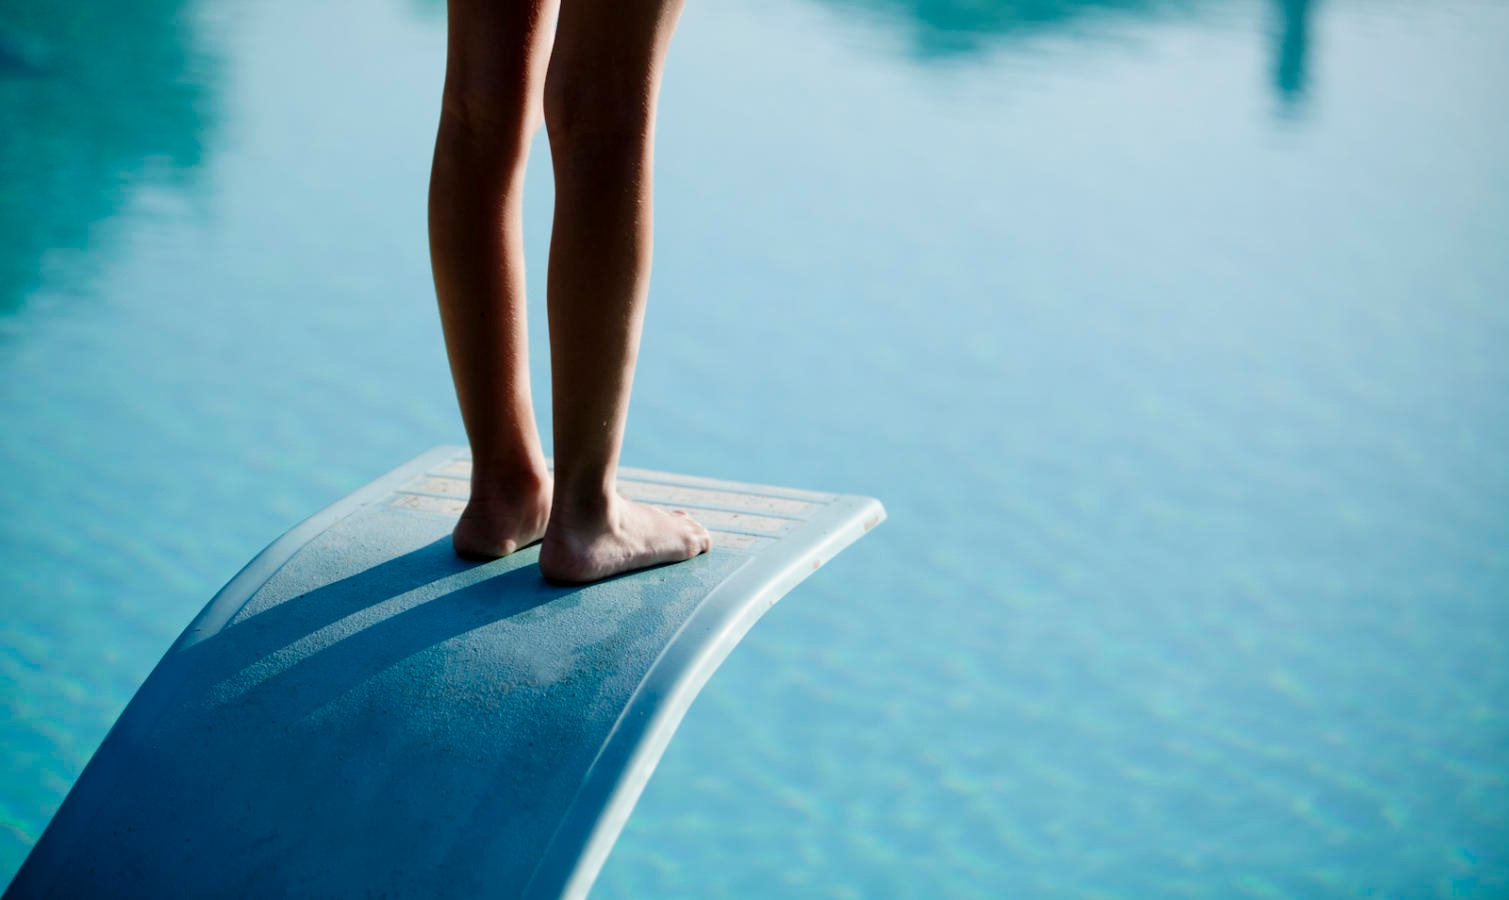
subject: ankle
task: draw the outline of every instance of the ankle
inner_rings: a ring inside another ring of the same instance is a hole
[[[567,527],[604,526],[611,522],[619,500],[615,489],[598,484],[576,485],[564,484],[557,479],[552,500],[552,519]]]
[[[542,459],[536,463],[528,461],[488,462],[474,460],[471,481],[471,496],[474,501],[489,502],[502,502],[532,499],[550,492],[550,477]]]

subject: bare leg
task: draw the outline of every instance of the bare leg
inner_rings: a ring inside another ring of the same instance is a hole
[[[449,0],[447,73],[430,185],[429,218],[432,264],[449,359],[474,462],[471,498],[452,536],[457,552],[471,558],[493,558],[541,538],[549,515],[551,486],[533,414],[528,373],[521,197],[529,144],[541,124],[540,102],[559,0]]]
[[[652,237],[652,182],[654,119],[665,55],[683,0],[564,0],[545,87],[545,114],[555,174],[556,202],[548,278],[556,466],[554,502],[540,553],[540,568],[548,579],[570,582],[590,581],[650,565],[687,559],[710,549],[708,532],[690,518],[628,501],[616,492],[616,475],[649,284]]]

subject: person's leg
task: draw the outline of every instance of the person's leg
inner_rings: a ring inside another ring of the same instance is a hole
[[[541,538],[549,515],[551,485],[533,414],[528,373],[521,197],[529,143],[541,124],[541,101],[558,0],[449,0],[448,51],[441,115],[430,182],[429,223],[432,263],[443,328],[458,399],[473,454],[472,496],[453,534],[454,547],[463,556],[492,559]]]
[[[665,56],[683,0],[563,0],[545,91],[545,115],[555,175],[556,203],[548,276],[548,295],[556,462],[554,501],[540,556],[541,571],[553,581],[583,582],[650,565],[687,559],[709,549],[708,532],[688,517],[627,501],[616,492],[616,473],[649,284],[652,228],[652,170],[655,111]]]

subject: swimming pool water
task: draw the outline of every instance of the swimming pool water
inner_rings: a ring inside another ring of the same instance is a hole
[[[880,496],[892,518],[771,611],[713,680],[686,719],[600,879],[594,897],[1505,896],[1509,883],[1509,218],[1508,7],[1491,0],[1257,0],[964,2],[927,0],[781,0],[690,4],[674,46],[659,126],[656,273],[625,458],[633,465]],[[0,12],[0,747],[0,874],[11,875],[114,718],[189,617],[257,550],[304,516],[431,445],[461,440],[428,279],[423,199],[443,51],[441,3],[237,4],[158,0],[122,10],[101,2]],[[551,193],[542,142],[527,185],[528,259],[543,274]],[[537,400],[548,409],[542,277],[531,286]]]

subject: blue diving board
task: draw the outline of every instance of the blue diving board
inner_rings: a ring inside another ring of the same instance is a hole
[[[350,896],[584,897],[694,696],[757,619],[780,597],[885,517],[877,500],[624,469],[619,490],[636,499],[689,510],[714,533],[711,554],[587,586],[553,587],[540,577],[535,547],[483,565],[460,560],[448,539],[469,490],[470,461],[464,449],[440,446],[306,520],[266,549],[210,601],[154,670],[102,743],[19,872],[4,897]]]

